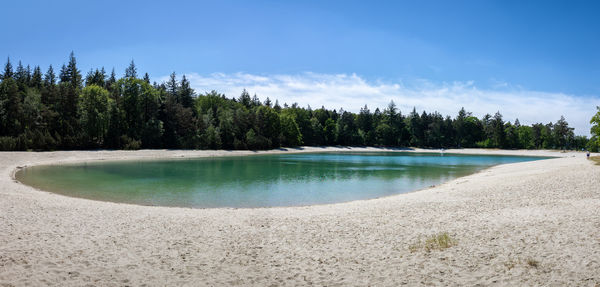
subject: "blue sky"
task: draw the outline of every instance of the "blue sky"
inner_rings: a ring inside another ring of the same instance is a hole
[[[11,1],[2,5],[4,27],[0,55],[25,64],[40,64],[44,70],[50,65],[59,66],[66,61],[69,52],[73,50],[84,73],[93,67],[114,68],[120,76],[130,60],[134,59],[140,72],[148,72],[154,80],[160,80],[173,71],[189,75],[197,91],[216,89],[236,97],[242,87],[257,95],[306,105],[357,110],[366,103],[373,109],[393,100],[406,112],[413,107],[454,115],[462,105],[478,116],[500,110],[511,122],[517,117],[524,123],[556,121],[563,114],[579,134],[589,134],[589,120],[600,100],[600,2],[594,1],[210,1],[126,1]]]

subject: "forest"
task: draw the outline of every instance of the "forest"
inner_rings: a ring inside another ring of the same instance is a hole
[[[595,133],[591,140],[584,136],[576,136],[563,116],[554,123],[523,125],[518,120],[505,122],[500,111],[477,118],[463,108],[453,117],[434,112],[430,113],[413,110],[404,115],[392,101],[382,111],[378,108],[372,111],[365,105],[358,113],[334,109],[301,107],[296,103],[280,105],[279,101],[267,98],[263,101],[243,90],[240,96],[229,98],[215,91],[197,95],[184,75],[179,79],[173,72],[167,82],[151,83],[147,72],[140,78],[133,60],[120,78],[113,71],[108,75],[104,68],[90,70],[84,78],[78,68],[75,56],[71,53],[67,63],[56,72],[51,65],[43,74],[39,66],[23,66],[20,61],[14,69],[9,58],[0,76],[0,150],[144,149],[248,149],[253,150],[300,146],[376,146],[389,147],[460,148],[545,149],[598,150],[599,140]]]

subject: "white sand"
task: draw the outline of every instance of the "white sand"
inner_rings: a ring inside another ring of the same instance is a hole
[[[98,159],[116,159],[209,156],[253,153],[220,151],[124,151],[24,153],[14,152],[0,153],[0,286],[49,285],[67,286],[178,285],[325,285],[329,286],[366,285],[509,285],[599,286],[600,282],[600,167],[587,160],[582,153],[563,153],[539,151],[512,151],[450,150],[446,152],[517,154],[564,156],[561,158],[497,166],[426,190],[378,199],[320,206],[252,209],[195,209],[140,206],[78,199],[36,190],[16,182],[10,177],[17,166]],[[455,246],[442,250],[413,249],[421,239],[445,231],[458,242]],[[325,150],[320,148],[305,148],[303,152]]]

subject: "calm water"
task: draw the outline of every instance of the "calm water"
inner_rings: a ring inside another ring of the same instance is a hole
[[[314,153],[308,154],[266,155],[239,157],[141,161],[99,162],[64,165],[30,167],[18,172],[16,176],[19,181],[37,188],[71,196],[101,200],[151,205],[194,207],[254,207],[293,206],[331,203],[373,198],[412,191],[439,184],[454,178],[470,174],[493,165],[542,159],[537,157],[471,155],[398,153]]]

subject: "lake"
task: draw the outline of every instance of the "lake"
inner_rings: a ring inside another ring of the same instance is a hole
[[[445,182],[458,177],[468,175],[494,165],[545,159],[541,157],[509,156],[395,152],[350,152],[346,153],[308,153],[184,159],[105,161],[58,165],[34,166],[17,171],[16,177],[20,182],[39,189],[70,196],[98,200],[148,205],[204,208],[221,207],[257,207],[298,206],[333,203],[375,198],[414,191]]]

